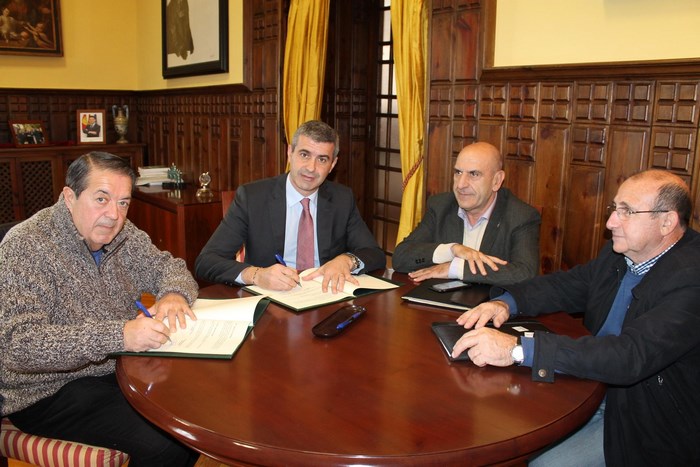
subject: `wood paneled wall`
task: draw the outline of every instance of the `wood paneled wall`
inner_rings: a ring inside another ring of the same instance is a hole
[[[696,206],[700,206],[700,164],[697,160],[700,101],[700,66],[694,62],[634,63],[500,69],[488,68],[494,14],[491,0],[432,0],[426,180],[428,195],[451,189],[453,162],[461,147],[478,139],[491,142],[503,150],[506,157],[507,185],[542,212],[541,248],[543,272],[565,269],[593,258],[606,238],[604,209],[625,177],[642,168],[657,167],[673,171],[689,181]],[[175,164],[195,177],[204,170],[212,173],[214,189],[229,189],[252,180],[281,173],[285,166],[286,142],[281,121],[281,79],[288,0],[246,1],[250,44],[245,64],[249,77],[243,85],[176,90],[136,92],[0,89],[0,143],[9,141],[8,119],[37,119],[43,121],[53,141],[76,140],[76,108],[110,108],[114,104],[129,104],[132,115],[129,140],[146,143],[149,164]],[[341,158],[334,175],[336,181],[350,185],[366,214],[371,208],[371,162],[373,94],[374,23],[367,13],[374,3],[332,1],[332,10],[323,119],[334,124],[341,134]],[[108,143],[117,140],[108,116]],[[692,225],[700,224],[699,210],[695,208]]]
[[[0,88],[0,146],[11,144],[11,135],[8,122],[12,120],[29,120],[41,122],[50,143],[76,144],[78,132],[77,109],[104,109],[106,120],[104,127],[108,144],[115,143],[119,137],[114,129],[111,111],[113,105],[128,105],[131,112],[137,112],[136,93],[125,91],[91,91],[32,89],[18,89]],[[136,114],[129,121],[129,131],[127,137],[130,142],[136,142]],[[84,145],[88,149],[97,147],[93,145]]]
[[[283,43],[281,39],[285,27],[283,1],[277,0],[248,1],[244,1],[244,35],[247,49],[244,55],[244,85],[239,85],[139,93],[139,135],[149,148],[149,164],[167,164],[174,163],[195,180],[203,171],[210,171],[213,189],[232,189],[245,182],[278,174],[284,170],[285,139],[281,119],[280,87],[283,58]]]
[[[478,140],[490,142],[503,150],[506,160],[506,185],[542,212],[541,253],[543,273],[568,268],[593,258],[606,240],[605,208],[612,200],[620,183],[634,172],[648,168],[671,170],[689,182],[696,206],[692,222],[697,227],[700,202],[698,193],[700,164],[696,159],[700,102],[700,64],[689,62],[632,63],[495,69],[483,69],[481,64],[488,63],[485,27],[489,28],[492,2],[445,0],[434,2],[432,14],[427,187],[428,195],[451,189],[451,173],[456,155],[463,146]]]

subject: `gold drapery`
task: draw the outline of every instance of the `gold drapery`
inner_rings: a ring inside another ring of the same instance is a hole
[[[397,243],[403,240],[415,227],[422,218],[424,209],[424,142],[425,120],[425,92],[427,49],[427,30],[428,24],[425,0],[393,0],[391,4],[391,15],[398,108],[399,132],[403,186],[401,213],[397,239]]]
[[[283,75],[283,119],[287,140],[290,145],[293,134],[300,125],[309,120],[319,119],[321,112],[326,56],[328,23],[330,0],[292,0],[289,11]]]

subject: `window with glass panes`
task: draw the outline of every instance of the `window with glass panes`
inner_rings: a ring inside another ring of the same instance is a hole
[[[373,157],[374,191],[373,214],[373,231],[377,240],[384,251],[391,255],[395,248],[400,216],[402,189],[402,180],[399,144],[398,106],[396,94],[392,43],[390,10],[391,0],[379,0],[380,9],[377,74],[376,138]]]

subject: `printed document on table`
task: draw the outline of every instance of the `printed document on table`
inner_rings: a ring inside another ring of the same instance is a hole
[[[346,281],[342,290],[334,294],[329,286],[327,292],[322,292],[322,277],[318,277],[311,280],[301,280],[301,286],[297,286],[289,291],[272,291],[256,286],[246,286],[244,290],[267,297],[272,301],[298,312],[328,304],[349,300],[367,294],[396,288],[400,285],[385,279],[365,274],[354,276],[360,284],[356,285]],[[299,273],[302,278],[316,270],[312,268]]]
[[[192,307],[193,312],[197,317],[196,321],[186,316],[186,328],[179,328],[170,334],[170,340],[157,349],[151,349],[144,352],[123,352],[119,355],[151,355],[170,356],[207,358],[231,358],[236,351],[243,342],[254,325],[256,318],[261,315],[268,303],[263,296],[230,299],[197,299]]]

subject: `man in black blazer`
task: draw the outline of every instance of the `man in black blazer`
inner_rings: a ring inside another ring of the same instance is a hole
[[[634,174],[621,184],[610,206],[606,225],[612,237],[595,259],[572,268],[492,290],[493,299],[461,315],[457,322],[465,327],[465,333],[454,346],[453,357],[466,351],[475,365],[509,366],[515,363],[531,368],[532,381],[553,382],[560,373],[599,381],[608,385],[605,399],[590,420],[573,434],[527,463],[531,466],[598,465],[619,466],[700,465],[700,321],[700,234],[687,226],[693,213],[691,193],[685,181],[669,171],[654,169]],[[483,326],[491,320],[496,327],[511,319],[563,311],[570,313],[583,313],[583,323],[592,335],[575,338],[540,331],[518,338]]]
[[[452,278],[466,281],[493,284],[513,283],[536,276],[539,270],[539,230],[541,218],[537,210],[520,200],[509,190],[501,187],[505,176],[502,156],[497,148],[484,141],[465,146],[459,154],[454,167],[453,193],[442,193],[428,198],[426,214],[415,230],[396,247],[392,260],[393,269],[400,272],[408,272],[412,279],[419,282],[431,278]]]
[[[319,269],[302,280],[323,276],[323,291],[330,286],[333,292],[342,289],[345,280],[360,285],[352,275],[385,267],[385,255],[359,214],[351,189],[325,179],[337,163],[339,144],[338,133],[324,122],[310,121],[301,125],[294,135],[288,149],[289,173],[243,185],[238,188],[234,200],[224,218],[197,258],[195,265],[195,275],[204,280],[228,284],[254,284],[270,290],[289,290],[302,283],[296,269],[297,237],[302,198],[309,198],[314,227],[314,265]],[[245,246],[244,261],[237,261],[235,257],[241,246]]]

